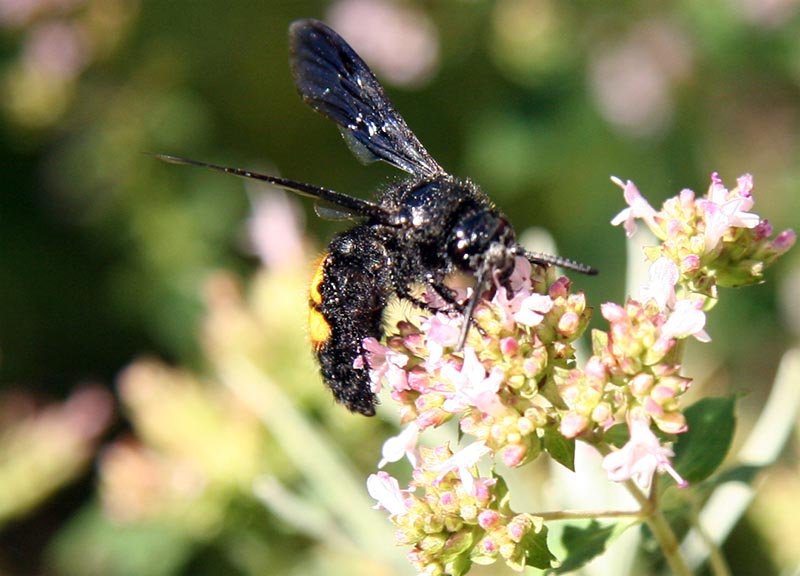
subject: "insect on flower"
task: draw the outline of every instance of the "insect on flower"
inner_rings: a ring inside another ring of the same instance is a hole
[[[473,182],[452,177],[432,158],[399,115],[370,69],[338,34],[320,21],[305,19],[294,22],[289,29],[291,70],[299,93],[309,107],[335,121],[355,156],[364,163],[382,160],[410,174],[408,179],[387,189],[378,202],[370,202],[324,188],[273,176],[167,155],[156,155],[166,162],[203,167],[261,181],[316,200],[316,213],[323,218],[355,220],[355,226],[333,237],[312,278],[309,295],[309,334],[324,380],[338,402],[363,415],[374,416],[377,401],[366,367],[364,340],[383,336],[383,312],[392,296],[409,300],[425,309],[431,306],[413,295],[416,286],[428,286],[452,310],[465,315],[457,348],[463,348],[476,306],[487,287],[506,285],[517,255],[543,266],[555,265],[592,275],[597,270],[565,258],[529,251],[518,244],[509,221]],[[474,277],[473,293],[463,302],[446,282],[456,272]]]

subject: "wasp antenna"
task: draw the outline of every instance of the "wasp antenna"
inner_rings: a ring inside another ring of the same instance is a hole
[[[166,163],[199,167],[237,176],[266,182],[299,195],[323,201],[345,209],[350,213],[367,217],[386,218],[386,211],[373,203],[328,189],[309,184],[238,168],[224,166],[176,156],[161,154],[153,154],[154,157]]]
[[[529,251],[519,246],[516,253],[524,257],[533,263],[556,266],[588,275],[597,275],[599,271],[595,268],[590,266],[567,258],[543,253]]]

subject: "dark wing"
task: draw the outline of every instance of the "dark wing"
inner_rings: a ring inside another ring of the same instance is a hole
[[[388,213],[376,204],[331,190],[304,183],[241,169],[229,167],[169,155],[153,154],[156,158],[168,163],[201,167],[246,178],[263,181],[299,195],[315,199],[319,203],[327,204],[335,208],[326,208],[321,205],[317,205],[317,210],[333,219],[353,219],[358,217],[373,218],[385,222],[388,218]]]
[[[354,154],[363,162],[382,160],[413,175],[428,177],[443,174],[443,170],[425,149],[390,102],[373,73],[349,45],[332,29],[315,19],[296,20],[290,27],[290,64],[295,83],[302,98],[315,110],[336,122]]]

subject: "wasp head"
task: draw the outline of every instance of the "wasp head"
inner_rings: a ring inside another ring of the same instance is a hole
[[[510,274],[514,264],[514,247],[516,243],[514,231],[505,216],[491,211],[480,211],[467,216],[451,229],[447,244],[448,255],[455,267],[462,271],[477,272],[483,270],[490,270],[503,278]]]

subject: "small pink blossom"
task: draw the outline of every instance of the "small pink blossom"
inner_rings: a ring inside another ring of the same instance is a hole
[[[548,313],[554,306],[554,302],[549,296],[534,293],[520,301],[518,311],[513,314],[514,320],[518,323],[526,326],[533,327],[539,324],[544,319],[544,315]]]
[[[494,367],[487,377],[486,370],[471,347],[464,347],[464,362],[458,369],[452,364],[447,364],[442,369],[442,376],[453,383],[453,391],[445,400],[442,407],[445,411],[452,413],[462,412],[468,407],[473,406],[486,413],[496,414],[505,410],[498,396],[498,392],[505,376],[503,370],[499,367]]]
[[[527,446],[522,444],[511,444],[504,447],[500,455],[501,462],[508,467],[513,468],[519,466],[524,460],[527,453]]]
[[[510,521],[507,527],[508,533],[512,540],[516,542],[521,542],[525,535],[530,531],[533,526],[530,516],[523,514],[518,514]]]
[[[427,337],[427,356],[425,360],[427,369],[431,369],[439,363],[444,353],[445,348],[456,346],[459,340],[461,329],[460,322],[463,320],[457,320],[443,314],[435,314],[423,321],[421,328]]]
[[[378,502],[373,509],[383,509],[388,511],[392,516],[399,515],[406,513],[409,508],[405,501],[408,491],[400,490],[398,481],[387,473],[383,471],[380,471],[375,474],[371,474],[368,478],[366,483],[368,492],[373,499]]]
[[[567,335],[574,334],[579,329],[581,318],[577,313],[571,312],[565,312],[558,321],[557,328],[559,333],[563,335]]]
[[[601,304],[601,315],[610,323],[627,322],[627,313],[624,307],[612,302],[609,302]]]
[[[372,392],[379,393],[385,380],[393,390],[404,390],[408,388],[407,373],[403,368],[408,363],[408,357],[380,344],[377,339],[371,337],[364,339],[363,345],[368,366],[369,364]],[[364,368],[364,359],[360,355],[354,362],[354,368]]]
[[[753,206],[754,202],[750,192],[752,188],[752,176],[748,174],[741,176],[737,181],[737,188],[731,191],[724,188],[718,175],[715,171],[711,177],[712,181],[706,199],[699,200],[697,204],[703,212],[705,224],[705,246],[707,252],[713,250],[717,245],[722,237],[733,227],[752,229],[759,225],[761,219],[757,214],[748,212]]]
[[[489,529],[497,525],[501,520],[501,516],[496,510],[486,509],[479,513],[478,518],[478,522],[479,526],[485,530]]]
[[[646,397],[643,403],[643,407],[646,413],[651,416],[657,418],[661,417],[664,413],[664,409],[662,405],[657,402],[654,398],[650,397]]]
[[[611,407],[607,402],[601,402],[592,410],[592,420],[600,425],[603,431],[606,431],[616,424]]]
[[[500,315],[500,321],[504,329],[510,330],[513,328],[515,321],[514,315],[518,312],[523,301],[528,297],[530,293],[525,291],[515,293],[510,299],[509,293],[504,287],[498,287],[492,300],[492,302],[496,307]]]
[[[382,449],[382,458],[377,466],[382,469],[387,463],[398,461],[404,457],[407,457],[412,467],[416,467],[418,459],[418,452],[417,447],[420,431],[419,425],[412,421],[401,433],[396,436],[388,438],[384,443]]]
[[[521,257],[515,257],[515,266],[508,280],[511,290],[515,293],[523,291],[529,293],[532,289],[532,281],[531,277],[532,267],[531,263],[525,258]]]
[[[439,473],[437,478],[440,482],[449,472],[457,471],[462,484],[469,494],[473,494],[476,479],[470,469],[477,465],[480,459],[492,452],[490,448],[482,441],[477,441],[467,446],[447,459],[429,468],[430,471]]]
[[[601,359],[597,356],[592,356],[586,363],[584,371],[587,377],[594,379],[601,382],[607,378],[607,370]]]
[[[624,198],[629,207],[624,209],[611,220],[611,224],[616,226],[623,222],[627,237],[632,237],[637,229],[635,220],[638,218],[644,219],[651,228],[655,227],[655,217],[657,213],[655,209],[647,202],[638,190],[633,182],[629,180],[625,182],[615,176],[610,179],[623,189]]]
[[[699,256],[695,254],[689,254],[682,259],[680,265],[682,273],[689,273],[697,271],[700,267],[701,261]]]
[[[687,431],[688,427],[685,417],[681,412],[669,412],[661,416],[656,420],[656,424],[660,430],[668,434],[679,434]]]
[[[795,232],[791,230],[785,230],[778,235],[775,240],[770,243],[771,248],[775,251],[776,254],[780,255],[786,252],[795,244],[797,237]]]
[[[680,487],[684,487],[688,484],[671,465],[670,458],[675,455],[670,448],[661,445],[658,439],[650,428],[649,419],[641,417],[633,417],[629,422],[630,440],[620,449],[605,456],[601,467],[607,471],[610,480],[616,482],[622,482],[632,478],[646,490],[650,487],[653,476],[656,471],[669,473]]]
[[[507,356],[511,356],[516,354],[520,351],[520,346],[519,342],[516,338],[512,337],[507,337],[500,340],[500,350],[503,355]]]
[[[560,425],[560,431],[563,436],[570,439],[576,437],[586,430],[589,423],[588,417],[582,414],[577,412],[568,412],[562,419]]]
[[[649,394],[653,386],[655,380],[653,375],[644,372],[638,374],[631,379],[628,386],[632,393],[637,396],[644,396],[645,394]]]
[[[773,234],[774,230],[772,224],[766,219],[762,219],[757,226],[753,228],[754,240],[761,240],[767,238]]]
[[[445,315],[439,314],[435,314],[423,322],[423,330],[426,334],[428,338],[428,345],[432,341],[443,347],[448,347],[455,346],[458,342],[461,329],[458,322]]]
[[[704,330],[706,319],[705,314],[702,309],[704,302],[700,299],[682,299],[677,302],[673,311],[661,329],[661,339],[664,340],[675,338],[684,338],[691,335],[701,342],[708,342],[712,339]]]

